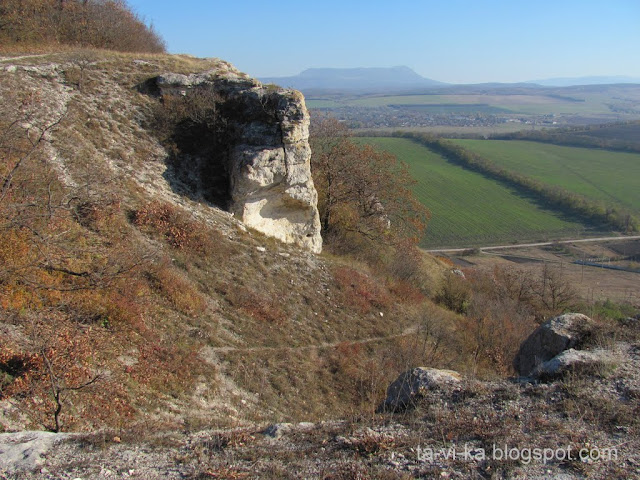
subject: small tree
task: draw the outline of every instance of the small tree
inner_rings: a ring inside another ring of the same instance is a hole
[[[570,307],[576,302],[577,296],[573,287],[564,275],[559,267],[553,267],[545,263],[537,283],[535,293],[541,305],[542,310],[547,314],[554,315],[561,313]]]
[[[436,302],[457,313],[466,313],[472,296],[472,290],[469,282],[452,272],[447,272],[444,276],[442,283],[435,297]]]
[[[53,432],[57,433],[61,431],[61,424],[60,417],[64,403],[64,396],[67,392],[80,391],[101,380],[101,374],[95,374],[84,380],[77,379],[70,379],[69,370],[58,372],[54,366],[50,358],[49,353],[45,348],[41,348],[40,354],[46,368],[46,372],[50,385],[50,391],[55,403],[55,408],[53,412],[54,425],[48,428]]]
[[[376,246],[393,245],[409,241],[415,245],[421,238],[429,216],[428,209],[415,198],[411,189],[415,181],[411,178],[406,165],[390,154],[367,145],[359,145],[350,139],[348,129],[334,118],[322,118],[313,122],[311,131],[312,169],[319,198],[318,203],[323,233],[329,244],[348,249],[359,248],[367,244]]]

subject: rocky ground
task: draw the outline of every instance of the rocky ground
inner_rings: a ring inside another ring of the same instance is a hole
[[[431,374],[422,387],[415,387],[410,407],[401,411],[331,422],[263,425],[238,429],[191,431],[151,431],[142,424],[128,430],[98,432],[90,434],[54,434],[43,432],[4,433],[0,435],[0,479],[114,479],[303,478],[316,479],[500,478],[519,479],[640,478],[640,443],[638,436],[640,405],[640,344],[624,340],[607,345],[607,360],[587,368],[569,370],[554,378],[522,378],[491,382],[472,380],[439,381]]]

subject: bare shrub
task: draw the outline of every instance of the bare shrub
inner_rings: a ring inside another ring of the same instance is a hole
[[[205,233],[207,229],[202,225],[189,217],[185,212],[170,204],[159,201],[153,201],[133,212],[133,222],[136,226],[145,228],[149,231],[163,235],[171,246],[177,249],[183,249],[201,253],[205,253],[213,247],[211,240]]]
[[[545,263],[541,275],[537,281],[534,292],[539,303],[539,310],[548,315],[555,315],[563,312],[577,302],[577,295],[575,290],[562,271],[559,267],[551,266]]]
[[[348,267],[338,267],[333,272],[334,277],[344,297],[346,303],[356,308],[363,313],[369,313],[373,308],[384,309],[389,307],[391,303],[391,298],[388,292],[384,286],[380,284],[378,279]]]
[[[0,17],[2,24],[0,31],[0,38],[5,44],[36,45],[61,44],[117,50],[119,51],[160,53],[165,51],[164,42],[151,26],[147,26],[130,8],[124,0],[69,0],[61,1],[39,0],[4,0],[0,6]]]

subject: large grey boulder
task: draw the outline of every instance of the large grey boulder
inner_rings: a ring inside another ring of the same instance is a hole
[[[320,253],[322,246],[316,189],[313,182],[310,165],[311,151],[308,143],[310,118],[302,95],[299,91],[264,85],[225,63],[224,68],[198,74],[186,75],[167,73],[156,78],[157,86],[163,94],[187,96],[198,89],[213,89],[218,100],[228,106],[219,112],[229,133],[226,171],[229,176],[230,212],[247,226],[286,243],[297,244],[313,252]]]
[[[528,376],[540,365],[566,350],[578,346],[593,329],[594,323],[589,317],[578,313],[569,313],[551,319],[536,329],[521,345],[519,351],[514,360],[514,367],[520,376]]]
[[[571,349],[566,350],[549,360],[539,365],[533,372],[533,376],[540,379],[546,379],[560,377],[571,371],[584,371],[598,368],[613,362],[610,353],[604,350],[586,351]]]
[[[416,367],[401,374],[395,381],[391,383],[387,390],[387,396],[383,403],[378,409],[378,411],[401,411],[414,405],[417,400],[424,396],[427,391],[447,385],[458,383],[461,379],[461,375],[455,371],[421,367]]]

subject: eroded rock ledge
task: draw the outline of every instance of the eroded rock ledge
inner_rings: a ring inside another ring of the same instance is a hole
[[[228,138],[224,145],[224,160],[218,168],[226,169],[229,185],[228,210],[247,226],[287,243],[297,244],[313,252],[320,253],[322,246],[316,192],[311,174],[310,163],[311,152],[308,141],[309,131],[309,117],[302,94],[296,91],[266,86],[228,66],[225,70],[213,70],[199,74],[186,75],[169,73],[157,77],[156,84],[162,94],[187,96],[200,89],[212,90],[221,106],[218,110]],[[219,138],[210,140],[218,143],[216,147],[220,151]],[[203,137],[202,142],[210,141]]]

